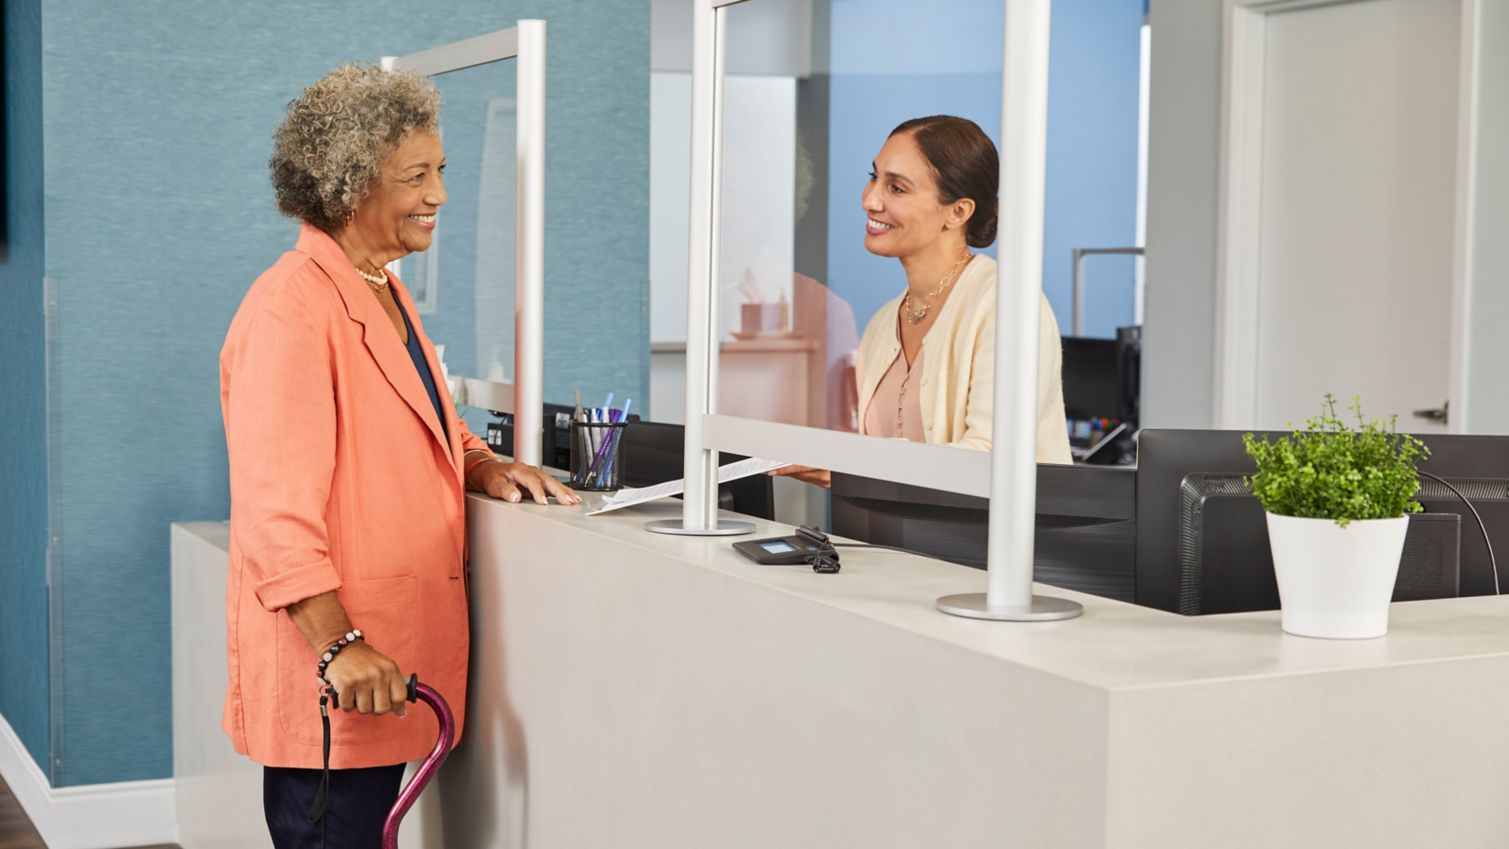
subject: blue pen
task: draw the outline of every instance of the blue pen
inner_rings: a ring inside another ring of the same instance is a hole
[[[613,428],[608,434],[608,445],[604,445],[604,456],[608,461],[602,469],[602,477],[612,480],[614,461],[618,459],[616,455],[619,450],[619,438],[622,434],[622,428]],[[634,403],[634,398],[624,398],[622,410],[608,410],[608,422],[612,424],[629,421],[629,406]]]
[[[603,408],[605,410],[611,409],[612,401],[615,393],[609,392],[607,395]]]
[[[613,434],[611,430],[601,436],[598,442],[594,446],[593,457],[583,483],[589,485],[600,476],[606,476],[608,465],[606,461],[609,453]]]
[[[595,478],[611,478],[614,465],[613,453],[615,452],[620,430],[615,428],[608,431],[600,444],[589,469],[586,480],[589,484]],[[603,423],[618,423],[626,420],[628,409],[633,399],[626,399],[624,410],[603,409]]]
[[[617,444],[621,436],[621,429],[613,429],[609,434],[610,445],[607,450],[607,464],[602,473],[604,477],[611,479],[616,462]],[[610,411],[610,421],[616,423],[626,422],[632,402],[631,398],[626,398],[622,409]]]

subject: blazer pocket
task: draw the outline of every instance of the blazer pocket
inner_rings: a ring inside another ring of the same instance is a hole
[[[415,641],[418,597],[416,576],[346,582],[338,592],[353,627],[361,629],[369,646],[396,661],[404,672],[409,672],[412,661],[407,657]],[[319,685],[315,674],[319,656],[286,615],[277,630],[277,657],[279,688],[277,706],[281,728],[297,743],[320,747],[323,733],[318,707]],[[383,742],[398,736],[405,729],[393,717],[364,715],[332,710],[332,745],[338,747]]]
[[[354,609],[382,611],[414,604],[417,600],[417,576],[409,575],[399,577],[345,582],[338,594],[349,613]],[[352,616],[353,625],[366,633],[366,629]]]

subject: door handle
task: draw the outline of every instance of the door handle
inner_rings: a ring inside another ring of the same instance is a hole
[[[1449,417],[1449,400],[1439,408],[1415,410],[1412,415],[1415,417],[1424,419],[1441,424],[1447,424]]]

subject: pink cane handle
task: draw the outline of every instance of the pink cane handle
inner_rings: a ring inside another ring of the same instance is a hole
[[[400,822],[412,806],[427,784],[434,776],[449,753],[455,739],[456,727],[454,715],[446,701],[437,691],[427,685],[419,683],[416,675],[410,675],[408,701],[422,700],[433,709],[439,722],[439,735],[433,750],[420,765],[407,785],[403,787],[385,823],[382,836],[382,849],[397,849]]]

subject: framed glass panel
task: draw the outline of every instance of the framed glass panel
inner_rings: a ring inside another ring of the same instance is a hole
[[[425,314],[426,330],[436,345],[444,345],[449,373],[508,384],[513,381],[516,225],[516,62],[500,60],[435,74],[434,81],[444,98],[442,136],[446,152],[448,201],[441,211],[431,249],[400,259],[398,272]]]

